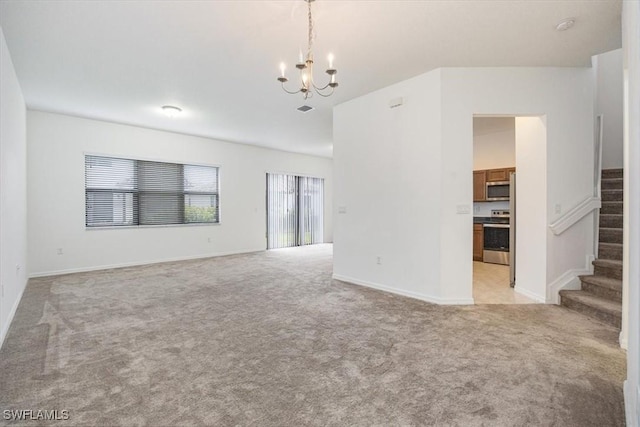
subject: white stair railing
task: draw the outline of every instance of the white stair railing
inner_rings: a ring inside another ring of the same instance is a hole
[[[603,122],[603,115],[598,115],[596,118],[596,134],[594,152],[594,192],[593,196],[599,200],[601,200],[601,184],[602,168]],[[594,216],[594,256],[598,258],[599,242],[599,222],[600,210],[596,209]]]

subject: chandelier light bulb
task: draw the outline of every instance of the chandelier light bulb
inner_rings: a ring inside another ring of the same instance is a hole
[[[331,52],[328,56],[329,65],[329,69],[333,69],[333,64],[334,56]]]
[[[286,66],[284,62],[283,61],[280,65],[281,77],[285,78],[285,72]]]

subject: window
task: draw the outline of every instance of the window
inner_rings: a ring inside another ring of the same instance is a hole
[[[267,249],[323,243],[323,210],[324,180],[320,178],[305,177],[289,175],[267,174]]]
[[[101,227],[211,223],[219,223],[219,183],[217,167],[178,164],[86,155],[85,162],[86,227]]]

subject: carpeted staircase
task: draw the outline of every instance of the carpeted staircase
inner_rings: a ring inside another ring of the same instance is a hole
[[[599,248],[598,258],[593,261],[595,274],[580,276],[582,290],[566,290],[560,291],[561,305],[580,312],[616,327],[621,328],[622,306],[622,286],[623,198],[623,169],[611,169],[602,171],[601,191],[602,207],[600,211]]]

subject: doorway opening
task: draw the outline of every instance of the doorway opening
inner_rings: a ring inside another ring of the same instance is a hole
[[[324,179],[320,178],[280,174],[266,174],[266,186],[267,192],[266,196],[267,234],[267,249],[273,249],[323,243],[324,203]]]
[[[527,304],[535,301],[515,291],[516,277],[516,202],[518,194],[516,159],[516,116],[488,116],[474,115],[473,120],[473,297],[476,304]]]

